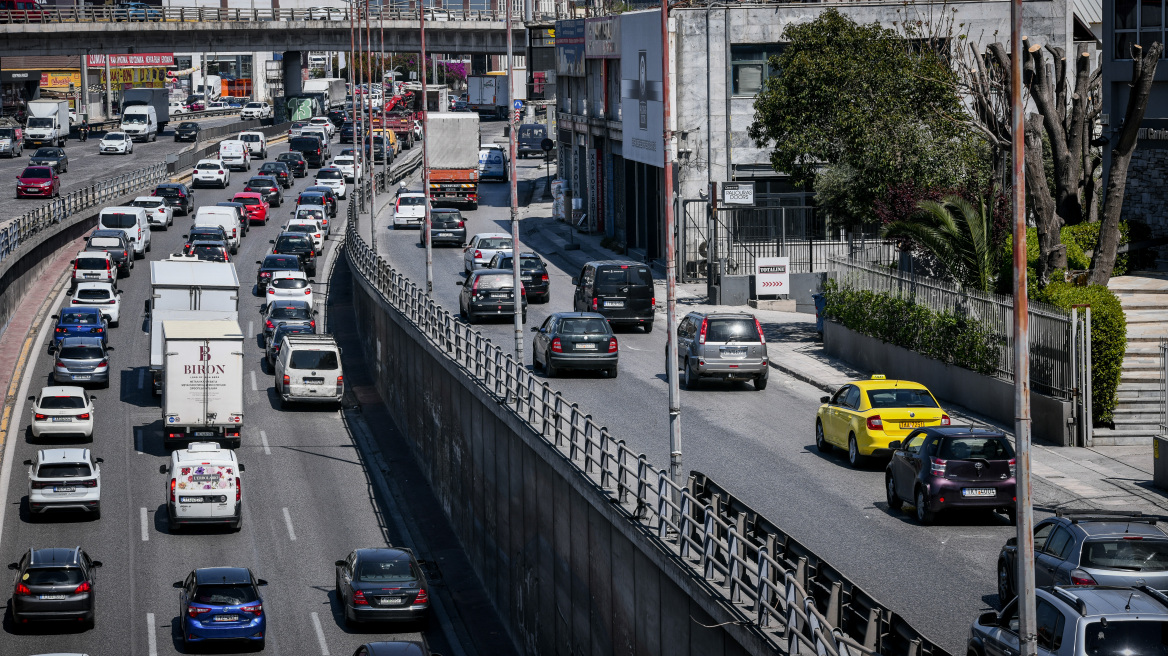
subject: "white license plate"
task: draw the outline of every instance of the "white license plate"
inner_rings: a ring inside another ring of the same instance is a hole
[[[733,347],[727,348],[723,347],[725,348],[720,349],[721,354],[725,356],[743,356],[747,353],[747,349],[743,347]]]
[[[451,237],[453,233],[447,232],[441,232],[437,234],[440,237]]]
[[[234,622],[239,621],[239,615],[216,615],[213,621],[220,622]]]
[[[404,597],[382,597],[381,600],[382,605],[401,605],[404,601]]]
[[[179,497],[179,502],[185,504],[191,504],[204,503],[205,499],[206,498],[199,496],[193,497]]]
[[[531,282],[533,278],[531,278],[533,277],[529,275],[527,276],[521,276],[521,280],[525,282]]]
[[[92,375],[72,375],[72,379],[76,381],[85,380],[90,380],[92,377]]]
[[[193,433],[193,436],[198,437],[211,437],[216,434],[212,431],[197,431]]]
[[[62,594],[47,594],[43,595],[39,595],[39,598],[43,600],[62,600],[66,599],[66,595]]]
[[[624,301],[604,301],[604,307],[609,308],[623,308],[625,305]]]
[[[595,343],[579,343],[575,345],[575,350],[596,350],[597,347]]]
[[[52,422],[71,422],[72,418],[70,417],[52,417]]]
[[[962,495],[965,497],[992,497],[996,496],[996,490],[992,488],[962,488]]]
[[[100,274],[91,274],[87,273],[82,275],[85,278],[98,278]]]
[[[76,487],[72,486],[55,486],[53,489],[54,492],[61,493],[70,493],[76,491]]]

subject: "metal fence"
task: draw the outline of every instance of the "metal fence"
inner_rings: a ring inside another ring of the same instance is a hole
[[[42,6],[37,8],[0,11],[0,23],[62,23],[163,22],[283,22],[300,21],[339,22],[349,20],[348,10],[340,7],[284,8],[163,7],[126,8],[111,6]],[[503,21],[506,17],[506,10],[475,10],[469,11],[427,8],[426,21],[442,22],[453,21]],[[418,9],[366,7],[358,6],[357,20],[364,20],[367,16],[372,20],[400,20],[419,21]],[[513,17],[522,18],[522,4],[516,4]]]
[[[828,277],[844,288],[869,291],[907,298],[934,311],[950,313],[960,317],[979,321],[1003,347],[999,349],[995,376],[1012,382],[1014,371],[1012,325],[1013,301],[1011,296],[973,292],[940,280],[867,264],[853,260],[833,259]],[[1032,300],[1029,304],[1031,386],[1035,392],[1061,399],[1072,399],[1074,387],[1071,372],[1070,315],[1065,309]]]
[[[1159,346],[1160,364],[1159,374],[1160,408],[1160,425],[1159,427],[1161,436],[1168,437],[1168,339],[1161,338]]]
[[[633,451],[513,357],[439,305],[419,287],[380,258],[359,235],[356,226],[356,201],[350,201],[345,251],[353,270],[396,312],[476,383],[593,481],[607,500],[621,505],[630,520],[641,524],[645,535],[676,555],[681,563],[710,584],[710,591],[731,604],[743,623],[763,636],[774,648],[792,655],[807,653],[822,656],[947,656],[945,651],[902,622],[894,627],[889,623],[896,616],[805,549],[791,550],[795,544],[776,530],[768,536],[744,524],[744,515],[727,513],[724,505],[695,490],[695,482],[680,487],[671,480],[667,469],[654,468],[644,455]],[[809,578],[808,563],[813,561],[824,576]],[[389,182],[378,177],[379,186]]]
[[[270,120],[250,120],[234,124],[214,127],[200,132],[199,141],[214,139],[219,140],[224,137],[228,137],[243,131],[258,131],[264,134],[269,139],[282,134],[288,130],[291,124],[287,123],[272,125]],[[215,143],[201,147],[196,142],[195,146],[182,152],[172,161],[168,161],[167,165],[170,172],[175,173],[195,166],[199,160],[217,156],[219,145]]]

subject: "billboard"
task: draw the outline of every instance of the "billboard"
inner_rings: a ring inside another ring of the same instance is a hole
[[[585,54],[586,58],[591,59],[608,58],[619,59],[621,55],[620,24],[619,15],[606,17],[586,19],[585,27],[586,31]]]
[[[585,19],[557,21],[555,34],[556,70],[558,75],[581,77],[585,76]]]
[[[664,164],[662,52],[661,35],[661,16],[659,11],[650,11],[621,14],[621,76],[623,158],[661,168]]]
[[[109,62],[111,67],[147,67],[170,66],[175,65],[173,53],[139,53],[135,54],[111,54]],[[106,60],[106,55],[87,55],[87,67],[104,67]]]

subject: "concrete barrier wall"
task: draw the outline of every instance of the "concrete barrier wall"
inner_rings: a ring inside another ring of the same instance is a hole
[[[57,231],[44,231],[24,243],[6,259],[0,269],[0,337],[2,337],[14,312],[28,289],[45,271],[45,267],[57,251],[92,229],[97,223],[98,210],[94,209],[66,219]]]
[[[380,395],[412,445],[421,467],[516,645],[526,654],[629,654],[713,656],[774,653],[759,636],[733,622],[742,619],[689,570],[678,565],[674,556],[598,492],[595,483],[415,331],[359,274],[354,274],[354,313],[363,346]]]

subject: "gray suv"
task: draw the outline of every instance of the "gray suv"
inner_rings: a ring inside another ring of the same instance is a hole
[[[753,381],[756,391],[765,390],[768,381],[769,361],[765,339],[760,325],[753,315],[745,313],[714,313],[692,312],[685,316],[678,326],[678,362],[674,365],[682,370],[683,385],[689,390],[696,389],[701,378],[716,378],[728,381]]]
[[[1164,636],[1168,634],[1168,596],[1150,587],[1071,586],[1067,587],[1055,586],[1036,590],[1036,629],[1038,653],[1044,656],[1149,656],[1164,652]],[[1019,654],[1019,626],[1017,600],[1011,602],[999,613],[991,611],[981,615],[971,626],[967,651],[968,656],[1003,656]]]

